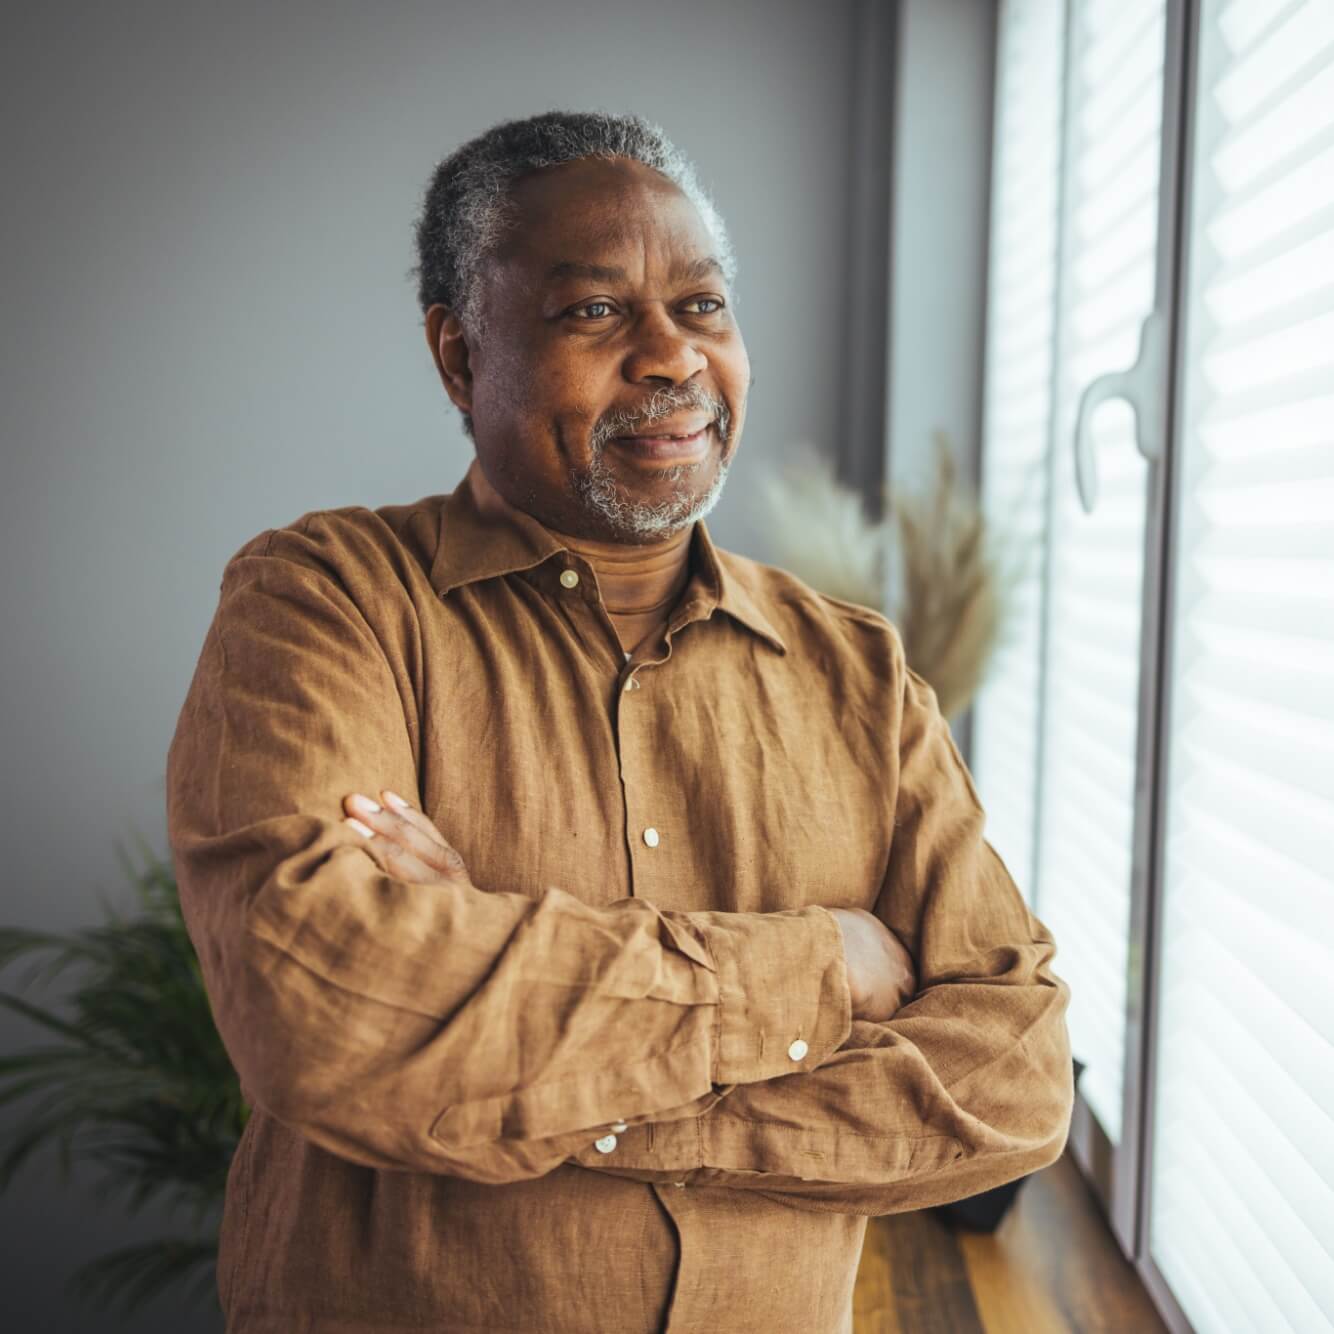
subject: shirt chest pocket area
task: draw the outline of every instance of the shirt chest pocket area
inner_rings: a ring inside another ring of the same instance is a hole
[[[711,764],[688,768],[677,797],[686,813],[686,832],[695,851],[693,872],[710,883],[723,902],[696,905],[736,911],[774,911],[815,902],[827,907],[871,907],[879,893],[886,870],[892,815],[886,808],[883,788],[874,775],[838,746],[775,744],[765,747],[752,737],[730,751],[720,746]]]

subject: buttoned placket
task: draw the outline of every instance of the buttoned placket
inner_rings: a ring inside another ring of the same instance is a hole
[[[639,808],[634,798],[635,776],[627,771],[624,733],[626,726],[634,726],[638,707],[634,692],[646,689],[639,675],[655,668],[660,670],[673,656],[673,637],[694,621],[701,618],[702,604],[692,598],[670,618],[661,642],[664,646],[661,656],[636,662],[633,654],[626,654],[614,716],[614,731],[621,777],[628,846],[630,853],[631,894],[635,893],[638,859],[659,849],[671,835],[671,822],[675,813],[643,811]]]
[[[670,833],[672,812],[658,813],[640,811],[635,798],[635,775],[627,771],[624,734],[639,712],[634,694],[645,689],[639,675],[653,668],[661,669],[674,655],[674,637],[695,621],[707,619],[712,612],[696,597],[679,607],[670,619],[660,642],[663,650],[658,657],[635,661],[634,653],[624,651],[602,600],[594,571],[567,551],[563,553],[563,566],[556,578],[558,596],[577,599],[599,621],[618,667],[618,688],[612,696],[612,725],[621,780],[625,836],[628,853],[629,895],[634,896],[640,878],[637,874],[641,857],[654,856],[664,843],[664,828]],[[616,1119],[592,1141],[594,1150],[605,1155],[616,1151],[619,1136],[630,1128],[624,1120]],[[787,1054],[792,1061],[799,1062],[808,1054],[808,1043],[799,1036],[788,1045]],[[671,1182],[674,1187],[685,1188],[686,1179]],[[636,751],[643,754],[649,747],[635,747]]]
[[[612,722],[622,780],[623,808],[629,853],[630,895],[636,893],[636,856],[652,854],[664,841],[658,825],[664,817],[657,817],[657,823],[640,822],[636,835],[634,821],[633,776],[626,774],[621,734],[628,714],[622,711],[629,702],[627,698],[644,689],[640,674],[667,662],[673,651],[672,637],[688,624],[700,618],[703,606],[696,598],[688,602],[670,619],[663,637],[664,650],[660,657],[636,661],[633,654],[621,649],[618,636],[602,601],[594,572],[580,567],[572,553],[566,552],[562,555],[563,567],[557,577],[560,596],[579,598],[601,624],[620,657],[618,677],[619,688],[614,697]],[[593,1140],[593,1147],[600,1155],[615,1152],[619,1135],[629,1128],[625,1121],[618,1119],[610,1123],[610,1128]],[[686,1183],[683,1179],[672,1184],[683,1187]]]
[[[634,835],[636,817],[647,813],[635,810],[632,776],[627,774],[623,733],[625,724],[636,715],[626,697],[643,688],[638,673],[652,667],[662,667],[672,655],[674,636],[695,620],[706,619],[709,614],[694,597],[671,616],[662,635],[663,655],[636,663],[633,654],[623,649],[598,587],[598,577],[585,561],[580,569],[573,553],[564,551],[564,566],[557,577],[562,595],[578,597],[600,623],[619,657],[619,690],[614,697],[612,725],[622,781],[623,812],[630,858],[630,895],[635,894],[639,856],[650,855],[664,842],[657,823],[638,822],[638,840]],[[618,1118],[591,1144],[600,1155],[615,1152],[618,1136],[631,1128]],[[810,1049],[805,1039],[798,1037],[787,1046],[788,1059],[800,1063]],[[686,1187],[686,1181],[673,1181],[671,1186]]]
[[[563,566],[556,578],[558,597],[578,598],[600,624],[609,646],[614,646],[621,694],[642,689],[637,674],[643,667],[654,664],[631,663],[632,655],[621,649],[619,639],[601,598],[595,573],[568,551],[561,554]],[[593,1140],[593,1147],[599,1154],[610,1154],[616,1149],[619,1135],[629,1129],[628,1123],[619,1118],[611,1122],[608,1129]],[[651,847],[658,845],[659,837],[656,829],[642,830],[643,842]],[[630,862],[630,895],[634,894],[634,865],[632,856]],[[620,747],[619,732],[619,716],[612,719],[617,736],[618,760]]]

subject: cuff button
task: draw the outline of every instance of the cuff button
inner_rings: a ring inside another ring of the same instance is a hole
[[[794,1061],[800,1061],[807,1055],[809,1048],[805,1040],[798,1038],[788,1047],[788,1056]]]
[[[600,1153],[607,1154],[614,1150],[617,1144],[617,1137],[613,1134],[609,1134],[598,1139],[594,1142],[594,1146]]]

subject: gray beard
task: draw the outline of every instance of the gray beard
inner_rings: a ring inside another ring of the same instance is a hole
[[[731,459],[722,460],[709,490],[699,497],[684,485],[677,485],[667,499],[654,503],[635,503],[625,498],[605,461],[605,448],[618,433],[645,426],[683,408],[696,407],[710,412],[725,456],[731,440],[732,419],[725,403],[695,385],[660,387],[637,412],[614,411],[606,414],[596,423],[591,437],[592,461],[586,470],[570,472],[572,491],[605,528],[624,540],[644,542],[669,537],[705,517],[714,507],[721,494]],[[677,464],[662,471],[663,480],[683,484],[701,464]]]
[[[676,486],[670,496],[656,503],[637,503],[624,498],[614,476],[606,466],[604,455],[598,450],[588,470],[570,474],[573,490],[588,511],[598,517],[607,529],[626,539],[646,541],[668,537],[692,525],[712,511],[720,497],[731,462],[720,463],[715,478],[706,492],[698,496],[686,486]],[[682,464],[663,470],[668,482],[682,482],[696,470],[698,464]]]

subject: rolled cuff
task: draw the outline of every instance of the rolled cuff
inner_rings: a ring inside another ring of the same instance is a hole
[[[841,1046],[851,1032],[852,1008],[841,929],[830,911],[817,904],[764,914],[691,913],[713,957],[719,986],[713,1084],[734,1086],[815,1069]]]

